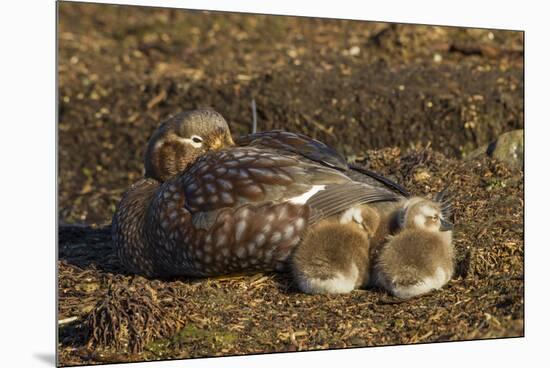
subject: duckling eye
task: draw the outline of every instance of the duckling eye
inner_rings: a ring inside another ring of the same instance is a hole
[[[201,137],[197,136],[192,136],[191,138],[193,142],[198,143],[202,143],[203,139]]]
[[[434,215],[433,217],[432,215],[432,220],[435,221],[436,221],[440,218],[436,215]]]

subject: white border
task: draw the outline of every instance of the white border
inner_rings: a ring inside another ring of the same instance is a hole
[[[232,358],[221,358],[123,365],[125,367],[176,366],[197,367],[213,366],[276,367],[292,365],[336,366],[355,362],[367,366],[381,364],[433,367],[495,366],[502,367],[516,367],[542,358],[546,347],[544,343],[548,326],[548,308],[543,297],[547,295],[548,281],[549,244],[543,233],[546,218],[540,207],[546,198],[547,159],[549,66],[547,12],[543,5],[517,1],[380,1],[365,3],[348,0],[326,2],[286,1],[269,2],[251,1],[114,1],[108,2],[201,9],[318,16],[325,17],[514,29],[526,30],[526,209],[526,338],[394,347],[342,350],[308,353],[274,354]],[[49,366],[55,350],[54,320],[55,200],[55,75],[54,70],[55,30],[53,1],[12,1],[2,5],[2,52],[0,68],[2,87],[1,105],[2,141],[0,145],[2,205],[1,209],[2,247],[1,267],[2,295],[0,318],[1,347],[0,366]]]

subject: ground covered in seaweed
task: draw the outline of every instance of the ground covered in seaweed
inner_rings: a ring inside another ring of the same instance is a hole
[[[299,293],[287,274],[259,274],[213,279],[148,280],[138,276],[126,275],[118,263],[110,241],[109,229],[71,226],[62,227],[60,233],[60,259],[59,320],[76,317],[60,327],[60,348],[62,364],[223,355],[412,343],[517,336],[523,336],[523,181],[521,172],[488,158],[465,161],[450,159],[429,149],[402,154],[398,148],[364,152],[373,168],[398,180],[416,194],[432,194],[450,183],[449,189],[454,195],[455,244],[457,251],[457,273],[443,290],[404,303],[380,290],[364,290],[338,296],[312,296]]]
[[[318,349],[515,336],[523,336],[523,171],[483,156],[465,161],[466,154],[510,130],[523,128],[523,41],[521,33],[514,32],[296,18],[193,13],[170,10],[61,3],[59,10],[59,305],[59,352],[61,365]],[[261,130],[279,128],[306,133],[332,145],[345,154],[398,181],[415,194],[428,195],[448,186],[454,197],[458,272],[445,289],[404,303],[379,290],[356,291],[343,296],[310,296],[299,293],[286,274],[261,274],[202,280],[151,280],[126,274],[119,264],[110,241],[109,221],[122,192],[142,174],[143,145],[161,119],[182,110],[211,105],[227,118],[236,136],[249,131],[251,98],[255,98]]]

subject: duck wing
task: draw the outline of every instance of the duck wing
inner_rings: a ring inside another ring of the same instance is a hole
[[[294,155],[282,154],[271,150],[252,147],[236,147],[230,149],[208,153],[203,156],[179,177],[179,181],[186,200],[186,207],[191,214],[216,210],[227,207],[234,207],[249,203],[263,203],[267,202],[278,203],[287,202],[313,207],[317,221],[358,203],[367,203],[378,201],[400,199],[398,195],[383,187],[354,182],[343,171],[315,163],[306,162]]]
[[[281,130],[268,131],[251,134],[237,138],[235,143],[240,146],[248,146],[262,148],[266,148],[282,152],[298,154],[311,160],[325,165],[343,170],[348,168],[346,159],[331,147],[317,140],[302,134],[283,131]]]
[[[388,188],[406,197],[410,197],[410,193],[401,185],[367,168],[354,163],[349,164],[344,157],[331,147],[317,140],[302,134],[283,131],[281,130],[272,130],[251,134],[237,138],[235,142],[240,146],[246,146],[271,149],[283,153],[290,153],[298,155],[310,160],[345,172],[347,176],[351,178],[355,181],[362,182],[366,184]]]

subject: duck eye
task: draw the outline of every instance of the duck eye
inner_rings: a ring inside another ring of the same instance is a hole
[[[192,139],[193,142],[197,143],[201,143],[203,141],[202,138],[197,136],[193,136]]]

